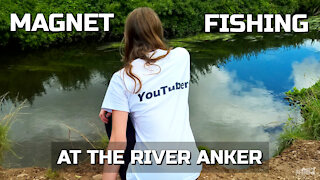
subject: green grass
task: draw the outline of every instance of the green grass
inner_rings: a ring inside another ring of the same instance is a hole
[[[6,151],[10,149],[10,141],[9,141],[7,136],[8,132],[8,127],[0,125],[0,158],[2,161],[3,157],[3,153]]]
[[[221,39],[225,41],[229,40],[233,38],[235,34],[233,33],[199,33],[199,34],[182,38],[178,38],[172,39],[168,41],[168,45],[171,47],[184,47],[188,49],[190,49],[194,46],[192,44],[199,42],[206,41],[212,41],[216,40]],[[99,50],[114,49],[119,48],[122,46],[124,46],[124,44],[120,42],[114,42],[107,45],[99,47]]]
[[[60,179],[60,176],[57,171],[53,171],[52,169],[48,169],[45,175],[46,178],[52,180],[56,180]]]
[[[280,135],[278,142],[278,148],[274,155],[276,155],[280,154],[283,150],[290,146],[295,141],[293,140],[302,139],[312,139],[310,135],[303,129],[301,122],[297,121],[297,119],[290,117],[289,116],[288,120],[285,125],[283,130],[284,130]]]
[[[101,136],[100,142],[99,140],[97,147],[98,145],[98,148],[102,149],[106,149],[108,145],[109,141],[109,139],[107,135],[102,135],[104,136]]]
[[[299,90],[295,88],[293,90],[286,92],[287,99],[292,106],[299,109],[303,118],[302,122],[296,117],[290,117],[284,126],[284,130],[279,139],[279,146],[278,150],[276,154],[281,153],[284,149],[292,144],[294,140],[299,139],[316,140],[320,140],[320,80],[311,87],[306,89],[306,88]]]
[[[191,36],[184,38],[179,38],[173,39],[168,43],[181,42],[188,42],[192,43],[195,42],[208,41],[220,39],[227,40],[231,39],[235,34],[233,33],[199,33],[199,34],[192,36]]]
[[[4,153],[8,151],[14,152],[11,148],[11,146],[12,142],[10,140],[8,136],[8,131],[9,131],[11,126],[20,110],[24,107],[25,101],[20,104],[16,106],[12,107],[8,113],[0,117],[0,161],[2,161],[4,156]],[[7,94],[0,96],[0,107],[2,106],[5,100],[5,98]]]
[[[207,146],[203,146],[201,145],[197,147],[200,153],[201,150],[205,150],[208,156],[210,157],[211,153],[210,147],[209,149]]]

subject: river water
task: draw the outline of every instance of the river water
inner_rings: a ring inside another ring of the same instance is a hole
[[[247,34],[237,35],[230,39],[221,39],[213,41],[183,43],[191,54],[191,77],[192,81],[190,89],[190,122],[197,141],[242,142],[270,142],[270,156],[277,149],[276,141],[282,130],[283,125],[289,116],[299,116],[288,105],[284,99],[284,93],[294,87],[300,88],[309,87],[320,78],[320,40],[316,40],[318,36],[302,34]],[[97,139],[104,135],[103,125],[98,116],[101,103],[109,80],[112,74],[121,67],[119,50],[105,48],[104,44],[80,44],[72,46],[53,48],[46,50],[19,53],[11,52],[5,52],[1,54],[0,75],[0,94],[10,92],[1,108],[1,117],[12,108],[27,98],[26,106],[17,117],[9,132],[9,136],[13,143],[13,148],[16,154],[6,153],[3,165],[7,167],[16,167],[37,166],[48,167],[50,163],[50,142],[55,141],[83,140],[80,134],[84,135],[91,140]],[[78,132],[68,130],[67,126],[74,127]]]

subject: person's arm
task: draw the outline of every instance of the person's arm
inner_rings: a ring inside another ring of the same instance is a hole
[[[112,124],[112,130],[110,139],[107,150],[125,150],[127,141],[126,137],[126,133],[128,117],[128,112],[122,111],[113,110],[112,113],[112,119],[113,117]],[[105,162],[103,174],[103,180],[115,180],[117,176],[120,166],[121,165],[109,165]]]

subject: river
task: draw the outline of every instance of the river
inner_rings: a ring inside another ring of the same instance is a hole
[[[309,87],[320,77],[320,37],[303,34],[245,34],[234,36],[228,39],[219,39],[214,41],[194,42],[182,42],[191,53],[191,81],[189,102],[190,106],[190,120],[196,141],[243,142],[269,142],[271,156],[277,147],[276,141],[283,126],[289,116],[300,116],[287,103],[284,99],[284,93],[294,87],[300,88]],[[48,167],[50,163],[50,141],[70,141],[83,140],[80,134],[73,131],[69,131],[66,125],[75,129],[90,139],[94,140],[104,135],[103,125],[98,116],[101,103],[109,80],[112,74],[121,67],[119,50],[107,48],[101,43],[80,43],[75,45],[18,53],[11,51],[0,53],[0,94],[10,92],[1,108],[1,116],[8,112],[11,108],[26,99],[26,106],[17,117],[9,132],[9,136],[13,143],[13,149],[16,155],[7,152],[3,164],[7,167],[20,167],[35,166]]]

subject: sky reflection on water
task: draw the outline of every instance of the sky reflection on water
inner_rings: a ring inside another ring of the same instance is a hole
[[[319,41],[313,42],[307,40],[302,46],[295,48],[287,48],[283,47],[264,51],[254,56],[245,56],[237,60],[234,59],[220,68],[212,66],[209,73],[201,76],[198,82],[191,87],[190,98],[190,114],[192,126],[198,141],[266,141],[270,142],[271,156],[276,149],[276,140],[283,124],[287,120],[289,116],[301,116],[292,110],[283,99],[284,92],[296,87],[300,89],[309,87],[315,83],[320,77],[320,61],[316,58],[319,53],[320,45]]]
[[[197,80],[192,83],[190,91],[190,120],[196,141],[270,141],[271,151],[276,149],[276,139],[281,130],[283,124],[292,112],[287,104],[283,99],[284,93],[294,87],[301,88],[311,86],[320,76],[320,42],[306,39],[298,46],[277,46],[261,50],[257,49],[255,54],[248,55],[245,50],[241,50],[238,56],[218,51],[214,48],[222,42],[205,42],[198,45],[206,47],[207,55],[202,52],[191,52],[192,61],[194,65],[192,71]],[[106,88],[106,82],[119,65],[117,52],[97,52],[97,50],[84,51],[81,56],[70,56],[67,51],[63,52],[58,50],[51,53],[62,53],[57,63],[56,57],[52,56],[48,59],[41,61],[36,56],[32,57],[34,61],[33,70],[24,70],[28,61],[24,59],[16,64],[2,65],[0,68],[5,69],[1,73],[8,74],[8,78],[0,79],[0,84],[7,88],[0,90],[4,92],[8,91],[19,92],[21,85],[36,84],[39,89],[23,88],[22,96],[29,99],[28,107],[23,110],[24,114],[19,116],[10,131],[10,138],[16,143],[14,148],[16,152],[23,159],[18,159],[14,156],[9,154],[5,160],[5,165],[14,167],[23,166],[42,166],[46,167],[49,163],[48,155],[50,155],[50,141],[59,140],[68,140],[70,134],[65,124],[74,128],[90,138],[95,140],[103,131],[103,127],[98,117],[98,113]],[[13,98],[7,100],[6,104],[2,109],[3,113],[13,105]],[[82,139],[79,134],[71,132],[71,140],[77,140]],[[215,59],[211,56],[217,52],[223,54]],[[112,59],[103,64],[103,60],[108,58]],[[46,63],[54,65],[46,66],[41,65]],[[222,58],[232,56],[227,60]],[[14,71],[9,70],[16,67]],[[209,52],[211,47],[213,52]],[[79,50],[75,50],[77,55]]]

